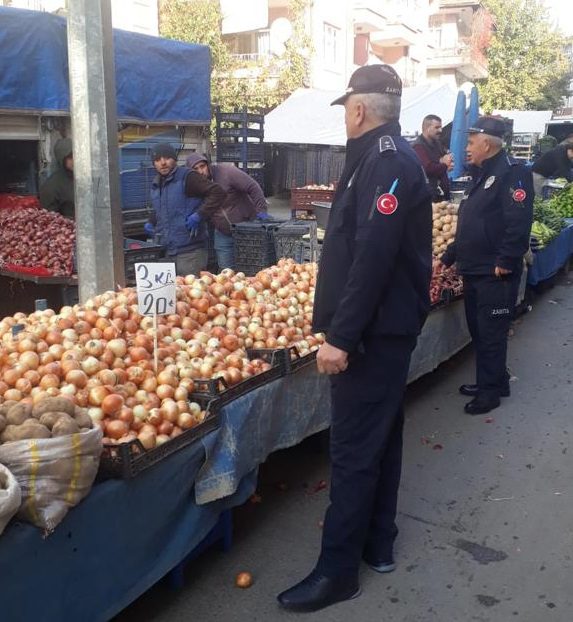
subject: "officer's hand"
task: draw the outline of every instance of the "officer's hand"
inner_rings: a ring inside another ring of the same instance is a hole
[[[153,237],[155,234],[155,229],[152,223],[148,222],[147,221],[144,225],[144,231],[148,236]]]
[[[322,373],[330,375],[337,374],[343,371],[345,371],[348,365],[348,355],[346,352],[327,343],[324,343],[319,349],[317,356],[317,364],[319,373]]]
[[[189,215],[186,219],[185,224],[188,231],[192,232],[196,231],[201,221],[201,216],[196,212]]]
[[[501,277],[506,275],[511,274],[511,270],[496,266],[495,269],[495,276],[497,277]]]

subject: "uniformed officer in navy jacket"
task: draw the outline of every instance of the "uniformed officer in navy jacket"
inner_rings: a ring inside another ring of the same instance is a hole
[[[467,151],[468,161],[473,169],[473,185],[460,205],[456,237],[442,258],[442,262],[449,267],[455,262],[459,273],[463,275],[466,316],[476,356],[476,384],[467,384],[460,387],[460,393],[475,398],[464,407],[467,413],[473,415],[484,414],[499,406],[501,397],[510,396],[509,377],[506,364],[508,331],[514,312],[523,265],[523,257],[529,246],[534,194],[532,176],[528,169],[509,158],[503,147],[504,123],[497,117],[481,117],[469,131]]]
[[[411,354],[428,312],[431,269],[432,214],[429,185],[416,154],[400,134],[401,79],[387,64],[357,68],[344,95],[332,103],[345,106],[345,121],[348,139],[345,165],[332,206],[325,237],[315,294],[313,330],[326,333],[326,341],[317,354],[318,371],[330,375],[332,404],[330,504],[324,522],[322,549],[316,567],[305,580],[278,596],[280,605],[294,611],[313,611],[359,595],[359,569],[362,560],[379,573],[394,570],[393,545],[397,532],[395,521],[402,452],[403,400]]]

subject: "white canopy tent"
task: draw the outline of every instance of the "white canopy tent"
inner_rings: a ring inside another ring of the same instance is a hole
[[[519,134],[521,133],[528,134],[532,133],[537,134],[545,134],[546,128],[546,124],[552,119],[552,111],[534,111],[512,110],[496,110],[492,113],[513,120],[513,134]]]
[[[265,116],[265,143],[282,144],[304,144],[336,146],[344,146],[346,142],[344,119],[344,108],[340,106],[330,106],[331,102],[338,97],[341,93],[312,89],[298,89],[285,101]],[[441,85],[427,85],[404,88],[402,99],[402,111],[400,119],[403,134],[413,136],[420,132],[423,118],[428,114],[435,114],[441,118],[445,126],[453,120],[457,94],[448,84]]]

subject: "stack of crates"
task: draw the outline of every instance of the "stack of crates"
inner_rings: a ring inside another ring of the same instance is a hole
[[[245,222],[232,225],[232,233],[234,244],[234,260],[236,272],[242,272],[248,276],[252,276],[263,269],[276,264],[277,259],[274,238],[274,234],[281,222]]]
[[[320,248],[317,237],[317,225],[316,221],[304,220],[290,220],[280,225],[274,233],[276,255],[277,259],[284,258],[288,258],[292,259],[297,263],[317,262],[319,258]]]
[[[223,113],[218,109],[216,113],[216,136],[217,162],[225,162],[232,163],[251,176],[261,187],[264,192],[264,115],[249,113],[245,110],[228,113]]]

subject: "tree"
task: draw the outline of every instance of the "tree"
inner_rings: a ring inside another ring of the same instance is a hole
[[[480,95],[485,111],[496,109],[555,109],[562,105],[562,98],[568,94],[569,68],[563,49],[565,40],[552,26],[543,0],[484,0],[484,4],[493,16],[494,32],[486,52],[490,76],[480,84]]]
[[[293,24],[293,35],[286,45],[285,53],[280,57],[273,56],[256,65],[240,62],[232,56],[221,34],[222,15],[219,0],[162,0],[160,4],[160,32],[163,37],[189,42],[204,44],[210,47],[212,58],[211,98],[213,105],[227,111],[239,108],[267,112],[288,97],[295,89],[306,85],[309,72],[310,40],[305,33],[304,15],[309,0],[291,0],[289,7],[289,16]]]

